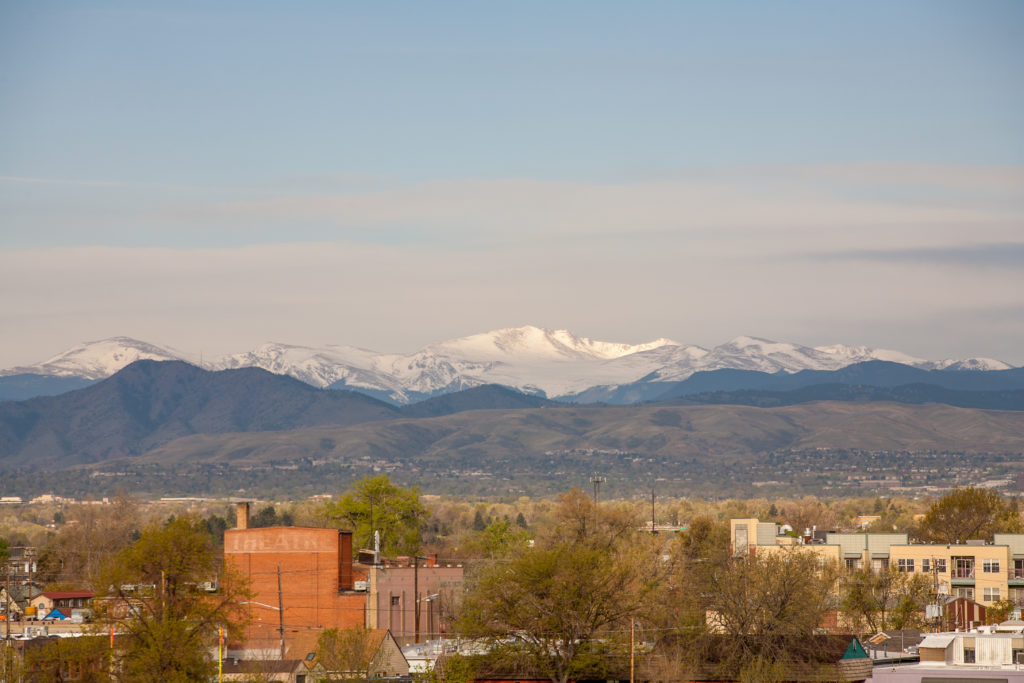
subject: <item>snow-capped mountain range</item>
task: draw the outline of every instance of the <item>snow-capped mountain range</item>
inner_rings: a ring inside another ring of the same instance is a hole
[[[634,345],[597,341],[577,336],[568,331],[525,326],[498,330],[432,344],[409,354],[381,353],[351,346],[334,345],[310,347],[268,343],[250,351],[204,361],[176,350],[124,337],[84,343],[36,365],[0,370],[0,377],[21,374],[104,379],[137,359],[184,360],[211,370],[253,367],[291,376],[317,387],[350,388],[402,404],[483,384],[499,384],[554,398],[574,395],[593,387],[613,387],[638,381],[663,382],[684,380],[695,372],[727,368],[790,373],[808,369],[834,370],[868,360],[885,360],[924,369],[1004,370],[1012,366],[989,358],[933,361],[916,358],[896,351],[842,345],[811,347],[742,336],[710,349],[665,339]]]

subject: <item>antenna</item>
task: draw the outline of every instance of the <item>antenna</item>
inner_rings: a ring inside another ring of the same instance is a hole
[[[590,480],[593,485],[594,489],[594,501],[595,507],[599,502],[599,490],[601,484],[607,481],[606,477],[595,475]]]
[[[594,532],[597,532],[599,516],[598,518],[599,509],[598,505],[599,501],[599,490],[601,483],[605,482],[607,478],[597,475],[593,475],[590,480],[594,488]]]

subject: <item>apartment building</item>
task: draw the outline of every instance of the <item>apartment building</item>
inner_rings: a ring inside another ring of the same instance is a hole
[[[732,553],[738,556],[772,551],[782,547],[800,545],[829,561],[851,568],[869,567],[876,571],[886,567],[902,572],[927,574],[934,583],[937,593],[971,599],[986,606],[1007,598],[1019,607],[1024,607],[1024,534],[996,534],[993,543],[974,541],[956,544],[910,544],[908,534],[890,533],[834,533],[793,535],[777,523],[748,518],[730,520]]]

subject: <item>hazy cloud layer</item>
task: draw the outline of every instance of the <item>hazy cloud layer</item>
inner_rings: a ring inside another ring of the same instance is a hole
[[[895,348],[924,357],[983,355],[1023,364],[1020,323],[985,311],[1015,311],[1024,306],[1024,191],[1024,174],[1018,168],[863,166],[719,170],[604,185],[523,180],[408,183],[346,178],[322,181],[314,194],[287,185],[219,190],[125,184],[114,187],[2,182],[1,207],[11,219],[0,258],[0,367],[36,361],[80,341],[122,334],[211,354],[243,350],[265,341],[356,344],[382,350],[410,350],[429,341],[524,323],[570,328],[588,337],[635,342],[666,335],[682,342],[712,345],[742,333],[813,344],[843,342]],[[59,192],[16,192],[26,186]]]

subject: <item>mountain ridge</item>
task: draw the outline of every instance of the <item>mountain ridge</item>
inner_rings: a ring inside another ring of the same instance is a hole
[[[430,344],[412,353],[382,353],[354,346],[330,345],[317,347],[268,343],[246,352],[231,354],[202,363],[204,369],[215,370],[257,367],[276,374],[292,376],[314,387],[356,391],[399,405],[493,383],[549,398],[585,397],[599,387],[628,387],[637,383],[666,384],[683,381],[698,372],[726,369],[795,373],[804,370],[834,370],[868,360],[885,360],[923,369],[1009,369],[1008,363],[984,358],[925,360],[895,351],[858,346],[837,345],[812,347],[742,335],[710,349],[662,338],[639,344],[623,344],[582,338],[569,331],[524,326],[502,329]],[[5,389],[14,375],[34,375],[95,380],[107,377],[135,360],[181,360],[194,363],[198,360],[173,349],[123,336],[79,345],[38,364],[0,370],[0,396],[21,400],[43,383],[23,383],[23,389]]]

